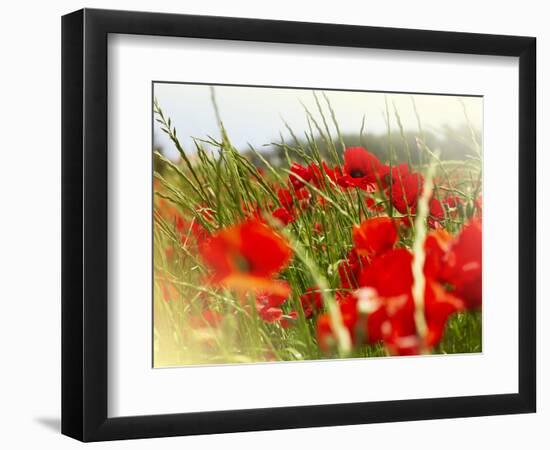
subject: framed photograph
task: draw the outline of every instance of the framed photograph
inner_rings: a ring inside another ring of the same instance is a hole
[[[62,22],[62,260],[62,433],[83,441],[92,441],[535,412],[536,398],[536,106],[536,39],[526,37],[86,9],[64,16]]]

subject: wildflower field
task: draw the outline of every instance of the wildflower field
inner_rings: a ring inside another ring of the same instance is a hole
[[[481,142],[478,131],[469,124],[458,138],[466,150],[460,158],[445,158],[445,149],[429,146],[419,113],[413,142],[404,131],[398,110],[386,101],[387,135],[375,152],[363,140],[366,119],[359,117],[355,139],[348,139],[342,132],[328,92],[312,92],[315,109],[303,108],[308,127],[297,131],[282,120],[281,127],[287,137],[268,143],[271,153],[257,147],[235,148],[212,94],[212,107],[219,125],[212,135],[193,137],[193,148],[184,148],[178,134],[179,126],[155,100],[153,117],[179,157],[169,159],[162,151],[154,151],[154,206],[153,210],[154,286],[154,367],[168,366],[355,358],[401,355],[470,353],[482,351],[482,170]]]

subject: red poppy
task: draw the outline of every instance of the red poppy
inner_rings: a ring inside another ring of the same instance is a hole
[[[300,298],[300,300],[305,317],[308,318],[312,317],[315,313],[319,312],[323,307],[323,301],[321,293],[317,287],[313,287],[307,289],[304,294]]]
[[[418,339],[414,317],[415,309],[414,301],[411,294],[407,293],[399,296],[386,298],[383,299],[383,306],[368,318],[376,317],[376,320],[368,320],[368,332],[372,343],[377,338],[383,341],[386,347],[391,354],[408,355],[416,354],[419,352]]]
[[[323,352],[329,352],[336,344],[336,340],[333,333],[330,315],[327,312],[318,316],[316,327],[316,333],[318,345]],[[349,333],[353,343],[356,343],[356,327],[358,320],[358,316],[356,302],[353,298],[348,301],[341,301],[338,305],[339,307],[343,325]]]
[[[290,260],[292,253],[288,242],[280,235],[260,220],[248,220],[242,223],[223,229],[214,234],[210,239],[203,241],[199,247],[199,253],[205,263],[212,271],[211,283],[246,292],[252,289],[282,295],[288,295],[289,285],[271,278],[287,266]]]
[[[460,233],[451,243],[445,258],[445,265],[443,271],[442,278],[455,287],[453,293],[458,297],[464,300],[468,308],[477,308],[481,306],[482,300],[482,232],[481,223],[478,219],[474,219],[464,226]]]
[[[408,174],[409,174],[409,167],[407,163],[402,164],[391,166],[391,171],[389,165],[383,165],[380,169],[380,176],[385,185],[388,185],[390,182],[390,178],[393,182],[397,182]]]
[[[396,224],[397,225],[404,228],[405,229],[409,229],[413,226],[414,220],[415,222],[416,212],[412,209],[410,215],[407,215],[399,217],[395,217],[394,220]]]
[[[341,187],[346,189],[349,188],[355,187],[357,183],[353,181],[351,177],[347,175],[341,175],[343,176],[336,178],[336,183]],[[365,184],[365,190],[370,187],[370,184]]]
[[[274,323],[280,321],[283,315],[283,311],[281,308],[275,307],[266,307],[258,311],[260,318],[266,322],[270,323]]]
[[[344,153],[344,166],[343,171],[344,175],[344,179],[339,182],[341,184],[367,189],[369,186],[376,185],[381,176],[383,166],[376,156],[362,147],[349,147]]]
[[[315,187],[319,188],[324,186],[325,184],[325,177],[323,173],[323,171],[319,165],[313,163],[309,165],[309,171],[310,169],[312,175],[311,178],[311,182]],[[327,167],[324,163],[324,168],[328,169],[328,165]]]
[[[365,342],[374,343],[381,341],[383,337],[381,332],[383,322],[387,321],[387,315],[383,306],[382,300],[375,289],[369,288],[361,288],[349,294],[345,302],[355,302],[358,313],[358,318],[362,316],[362,337]]]
[[[265,292],[261,292],[256,297],[256,308],[259,315],[265,322],[274,323],[280,321],[283,315],[283,310],[279,307],[286,302],[288,296]]]
[[[284,188],[280,188],[277,192],[277,194],[279,201],[283,207],[290,210],[295,206],[296,202],[302,203],[303,201],[307,201],[310,197],[310,192],[304,189],[300,190],[296,190],[293,192]]]
[[[374,198],[370,196],[366,198],[365,202],[369,210],[377,213],[382,212],[386,209],[385,208],[384,202],[375,200]]]
[[[328,353],[331,349],[335,347],[337,342],[332,330],[331,321],[329,314],[324,314],[318,317],[316,325],[316,332],[317,342],[322,352]]]
[[[407,249],[397,249],[386,253],[374,259],[371,264],[361,273],[360,285],[374,290],[376,296],[370,295],[368,308],[369,312],[367,319],[365,333],[371,343],[382,340],[389,342],[394,340],[397,335],[403,335],[415,332],[414,323],[414,305],[411,292],[413,281],[411,266],[412,262],[412,255]],[[361,295],[361,288],[357,293]]]
[[[325,188],[327,184],[326,177],[334,183],[337,183],[338,179],[343,176],[340,167],[336,166],[332,169],[322,160],[320,167],[318,164],[312,164],[308,167],[311,173],[311,182],[315,187],[320,188]]]
[[[179,233],[183,233],[185,230],[186,226],[186,222],[181,215],[177,214],[173,217],[175,224],[176,229]]]
[[[448,195],[442,202],[448,212],[449,217],[453,218],[457,218],[460,212],[464,207],[464,202],[462,198],[458,195]]]
[[[461,197],[457,195],[448,195],[444,201],[444,203],[449,207],[447,208],[453,209],[457,208],[461,205],[463,205],[463,201]]]
[[[443,335],[449,316],[464,309],[464,303],[451,293],[445,290],[443,286],[427,278],[424,300],[424,311],[427,327],[426,334],[422,341],[418,335],[414,318],[415,306],[412,294],[408,292],[399,296],[381,299],[382,307],[376,310],[368,316],[367,331],[370,342],[383,341],[390,354],[403,355],[416,355],[423,349],[431,348],[439,343]]]
[[[277,196],[282,207],[289,209],[293,207],[294,203],[294,198],[289,190],[281,188],[277,192]]]
[[[338,305],[351,302],[352,301],[356,302],[356,299],[352,292],[339,290],[335,292],[335,300]]]
[[[414,303],[411,295],[405,294],[393,297],[383,298],[379,296],[375,289],[363,288],[353,293],[348,293],[341,297],[338,303],[344,327],[347,329],[354,344],[365,342],[374,343],[383,341],[392,353],[401,354],[417,354],[419,345],[407,349],[405,344],[411,340],[405,337],[412,337],[417,345],[416,332],[414,318]],[[329,314],[324,314],[318,317],[317,328],[317,339],[321,350],[327,352],[337,343],[333,333]]]
[[[451,286],[453,295],[463,300],[467,308],[476,308],[480,306],[482,301],[482,270],[481,223],[475,219],[463,227],[462,231],[453,239],[445,230],[439,230],[431,233],[427,236],[425,245],[426,253],[426,260],[424,268],[425,276]]]
[[[291,312],[287,314],[282,316],[279,322],[282,328],[287,329],[295,325],[296,321],[298,317],[298,313],[295,311],[291,311]]]
[[[448,319],[451,314],[464,309],[464,302],[451,292],[446,291],[442,285],[432,280],[427,280],[424,302],[425,302],[425,315],[428,328],[425,338],[425,346],[432,347],[440,342]]]
[[[195,220],[193,220],[190,226],[191,233],[194,237],[198,243],[204,241],[210,237],[210,234],[208,230],[198,222]],[[181,234],[181,240],[182,244],[186,244],[188,239],[188,234]]]
[[[436,228],[441,226],[441,224],[445,219],[445,212],[441,201],[434,197],[430,200],[429,205],[429,214],[428,223],[431,228]]]
[[[268,292],[259,292],[256,297],[256,305],[258,310],[267,307],[278,307],[284,304],[287,300],[288,296],[284,295],[276,294]]]
[[[432,279],[427,278],[424,299],[424,310],[427,327],[427,332],[423,342],[417,336],[416,324],[414,319],[415,307],[412,291],[414,281],[412,273],[412,254],[406,249],[396,249],[378,257],[364,271],[361,277],[361,285],[374,289],[379,298],[371,299],[370,312],[367,318],[367,326],[366,333],[370,341],[383,340],[390,352],[403,355],[417,353],[421,347],[430,348],[437,344],[441,339],[448,317],[452,314],[463,309],[464,303],[452,293],[445,290],[443,286]],[[362,295],[359,289],[358,296]]]
[[[322,164],[326,174],[332,182],[336,183],[338,179],[342,177],[343,173],[341,167],[337,166],[335,166],[331,169],[327,166],[325,162],[323,160]]]
[[[397,351],[398,346],[401,350],[402,345],[401,340],[407,336],[416,336],[416,331],[414,319],[414,302],[409,292],[391,297],[381,297],[374,288],[361,288],[353,293],[357,306],[356,308],[358,312],[355,337],[362,337],[364,342],[372,343],[383,342],[391,353],[405,354],[401,351]]]
[[[425,281],[424,302],[424,315],[427,327],[423,339],[419,336],[415,319],[415,302],[412,292],[414,281],[412,270],[413,256],[407,248],[392,249],[396,240],[382,238],[369,240],[368,225],[355,228],[354,237],[356,246],[348,259],[355,258],[355,276],[360,282],[348,285],[359,290],[343,295],[344,301],[338,301],[344,324],[350,333],[354,344],[382,342],[391,354],[410,355],[432,348],[441,341],[448,319],[452,314],[464,310],[465,306],[472,308],[481,305],[481,223],[475,218],[454,239],[443,229],[432,232],[427,236],[425,247],[426,258],[424,268]],[[328,315],[324,314],[318,318],[317,335],[320,348],[324,351],[329,351],[336,342]],[[360,246],[367,254],[374,255],[363,265],[359,266],[357,250]],[[352,265],[347,260],[345,265],[341,264],[339,270],[343,286]],[[387,243],[376,248],[369,247],[364,243]]]
[[[338,267],[338,270],[342,288],[347,289],[355,289],[359,287],[358,281],[363,267],[368,265],[368,257],[358,255],[357,250],[354,248],[349,251],[346,259],[341,262]]]
[[[294,162],[290,168],[289,180],[294,189],[298,190],[305,186],[304,180],[306,182],[311,181],[312,175],[312,171],[310,167],[305,167],[299,164]]]
[[[410,210],[415,208],[419,197],[422,191],[424,181],[422,175],[418,173],[409,173],[395,180],[392,185],[391,192],[391,198],[393,206],[402,214],[407,214],[407,208]]]
[[[356,250],[359,255],[371,258],[393,248],[397,240],[398,236],[396,228],[392,219],[388,217],[378,217],[365,220],[359,225],[355,225],[352,231],[352,235]]]
[[[445,219],[445,211],[442,202],[438,199],[434,197],[430,200],[429,204],[429,208],[428,223],[429,227],[433,229],[442,229],[442,223]],[[412,217],[406,216],[401,218],[403,225],[410,226],[412,222]],[[411,216],[415,216],[417,207],[416,201],[414,205],[410,206],[409,211]],[[406,211],[406,205],[405,207],[405,213]]]
[[[293,213],[288,210],[288,209],[281,207],[282,208],[278,208],[273,211],[272,216],[281,222],[285,226],[295,221],[295,217]]]
[[[380,297],[394,297],[409,292],[413,284],[412,266],[412,254],[406,249],[400,248],[385,253],[374,259],[361,273],[359,282],[360,286],[375,288]]]
[[[424,272],[425,276],[434,279],[439,279],[441,275],[444,264],[444,259],[449,247],[452,237],[445,229],[438,229],[440,230],[433,231],[428,234],[425,241],[425,257]]]
[[[283,329],[293,326],[298,316],[296,311],[293,311],[287,314],[284,313],[281,307],[287,300],[287,296],[285,296],[264,292],[257,295],[256,300],[256,309],[261,319],[269,323],[279,323]]]

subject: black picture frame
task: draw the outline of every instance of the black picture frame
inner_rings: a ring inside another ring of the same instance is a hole
[[[62,17],[62,433],[83,441],[91,441],[341,425],[535,412],[536,406],[536,74],[536,38],[528,37],[447,32],[233,18],[84,9]],[[108,418],[107,413],[108,387],[107,370],[107,256],[108,252],[107,201],[107,36],[111,33],[234,40],[489,55],[515,56],[519,58],[519,292],[519,381],[518,392],[506,394],[256,409]]]

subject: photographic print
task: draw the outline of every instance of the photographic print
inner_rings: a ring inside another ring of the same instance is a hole
[[[153,367],[163,367],[470,353],[482,352],[482,196],[483,100],[480,96],[197,84],[162,81],[152,84],[153,172]]]

